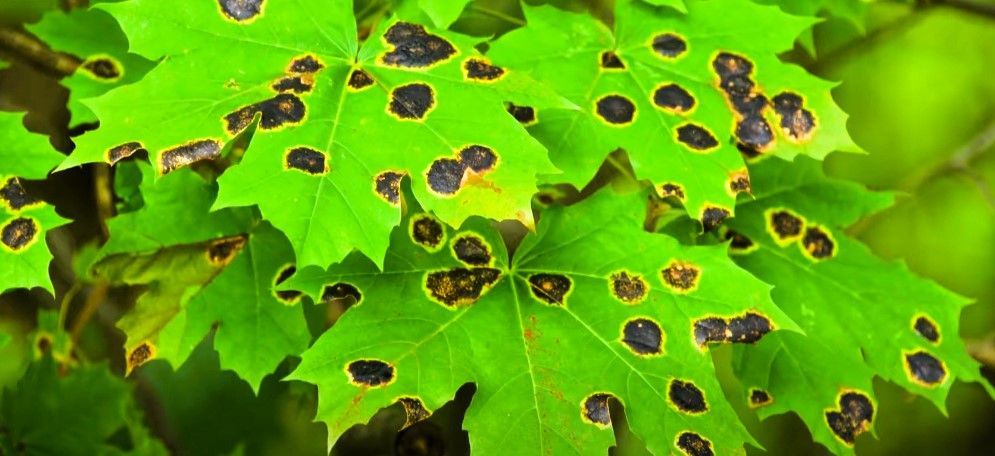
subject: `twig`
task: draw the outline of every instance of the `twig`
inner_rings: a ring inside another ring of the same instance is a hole
[[[966,340],[966,347],[970,355],[978,362],[991,369],[995,369],[995,336],[990,336],[986,338],[978,340]]]
[[[82,62],[75,56],[55,51],[36,38],[20,30],[7,27],[0,27],[0,50],[4,50],[36,67],[57,77],[61,77],[73,74]]]
[[[70,332],[70,336],[74,347],[83,329],[94,313],[104,300],[108,290],[108,283],[104,280],[98,280],[90,289],[83,307],[78,316],[74,319]]]

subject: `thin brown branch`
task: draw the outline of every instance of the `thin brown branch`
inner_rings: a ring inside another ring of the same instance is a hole
[[[0,27],[0,50],[5,51],[11,55],[57,77],[67,76],[75,72],[82,62],[77,57],[53,50],[35,37],[21,30],[8,27]]]
[[[978,362],[991,369],[995,369],[995,336],[990,336],[986,338],[977,340],[966,340],[966,347],[970,355]]]
[[[70,332],[70,336],[74,347],[86,324],[90,319],[103,301],[106,296],[109,286],[107,282],[103,280],[98,280],[90,289],[80,314],[74,320]]]

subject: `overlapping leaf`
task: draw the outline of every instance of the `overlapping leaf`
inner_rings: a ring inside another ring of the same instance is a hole
[[[831,17],[841,19],[850,23],[855,27],[862,31],[864,27],[863,20],[867,10],[868,1],[862,0],[759,0],[758,3],[780,6],[785,11],[792,14],[808,16],[815,16],[823,13]],[[799,42],[810,55],[815,55],[814,35],[812,30],[804,30],[798,38]]]
[[[704,219],[706,227],[731,212],[737,192],[748,189],[743,160],[736,148],[788,158],[801,154],[821,158],[833,150],[855,149],[845,132],[845,116],[832,101],[829,90],[834,85],[814,77],[798,67],[782,63],[776,54],[791,48],[796,35],[812,25],[813,19],[787,15],[775,7],[761,6],[745,0],[688,1],[686,15],[665,7],[655,8],[635,0],[617,1],[613,30],[587,15],[566,13],[550,7],[528,7],[525,11],[528,26],[511,32],[492,43],[487,55],[500,65],[525,72],[550,85],[583,109],[576,111],[521,109],[520,118],[550,151],[554,164],[565,173],[545,178],[546,182],[565,182],[580,187],[590,180],[608,153],[620,147],[628,153],[638,177],[651,180],[662,192],[682,198],[693,217]]]
[[[415,421],[448,401],[462,384],[475,383],[476,390],[464,422],[474,451],[483,454],[603,454],[612,441],[608,403],[615,398],[623,404],[630,426],[655,453],[726,454],[750,439],[721,393],[705,343],[721,340],[744,342],[756,340],[774,328],[791,328],[793,324],[769,301],[769,288],[732,264],[723,250],[712,247],[684,247],[671,238],[642,231],[645,195],[615,196],[605,191],[575,206],[545,211],[536,233],[525,239],[510,266],[501,236],[477,218],[455,233],[423,213],[413,215],[394,233],[383,273],[360,256],[325,271],[305,269],[287,285],[321,299],[350,298],[359,302],[307,351],[292,378],[317,384],[320,396],[318,419],[328,424],[330,442],[354,424],[367,421],[378,409],[400,400]],[[727,323],[729,331],[713,332],[715,322]]]
[[[197,160],[216,158],[224,143],[259,117],[259,128],[241,165],[229,170],[222,179],[218,207],[258,204],[264,216],[288,236],[302,264],[326,265],[339,260],[355,248],[380,263],[386,250],[390,228],[399,221],[398,188],[402,176],[409,175],[416,198],[448,222],[458,224],[471,215],[529,221],[529,199],[536,186],[536,173],[554,172],[544,150],[505,111],[504,101],[564,107],[567,103],[518,74],[488,65],[466,40],[406,22],[384,21],[360,47],[350,0],[307,0],[293,4],[270,2],[196,2],[191,4],[140,0],[99,6],[115,16],[130,39],[130,50],[150,59],[166,59],[138,83],[120,88],[88,103],[101,120],[101,129],[80,139],[78,151],[62,167],[84,162],[114,160],[142,148],[149,150],[160,175]]]

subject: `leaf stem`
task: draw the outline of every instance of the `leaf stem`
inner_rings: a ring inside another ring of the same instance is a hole
[[[55,51],[32,35],[18,29],[7,27],[0,27],[0,50],[4,50],[37,68],[58,77],[63,77],[74,73],[82,62],[78,57]]]

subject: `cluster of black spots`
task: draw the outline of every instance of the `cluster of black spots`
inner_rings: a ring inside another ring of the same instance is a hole
[[[601,427],[606,427],[611,425],[611,421],[609,404],[610,400],[614,399],[613,395],[606,393],[596,393],[585,398],[581,409],[583,420]]]
[[[874,408],[869,398],[863,394],[851,391],[840,396],[838,403],[839,409],[825,412],[827,424],[833,433],[847,445],[852,445],[858,435],[869,429],[873,418]]]
[[[671,401],[680,411],[691,414],[697,414],[706,412],[708,408],[703,392],[695,385],[689,381],[684,381],[677,379],[673,379],[669,385],[668,395]]]
[[[679,113],[686,113],[692,110],[696,103],[695,98],[687,90],[675,83],[667,83],[656,88],[653,94],[653,101],[655,105],[668,111]]]
[[[682,450],[687,456],[714,456],[714,452],[710,441],[704,438],[698,434],[693,432],[682,432],[677,439],[676,446]]]
[[[596,101],[595,110],[596,114],[602,119],[607,122],[614,125],[625,125],[632,122],[636,113],[636,106],[632,101],[624,96],[616,94],[603,96]]]
[[[686,123],[676,128],[677,138],[678,141],[695,151],[707,151],[719,146],[719,142],[709,130],[703,126],[691,123]]]
[[[939,330],[936,324],[929,318],[925,316],[918,316],[915,320],[913,326],[915,332],[928,341],[934,343],[939,342],[940,338]]]
[[[674,183],[664,183],[659,187],[659,191],[661,195],[665,197],[670,196],[675,197],[680,200],[684,200],[686,196],[684,191],[682,187],[678,184]]]
[[[296,74],[313,74],[324,68],[324,65],[315,57],[311,55],[306,55],[294,59],[290,64],[288,72]]]
[[[457,268],[441,271],[431,272],[426,275],[425,285],[432,298],[448,307],[452,307],[473,304],[492,286],[501,278],[501,273],[498,269],[482,267],[483,268]]]
[[[379,173],[374,179],[374,188],[376,193],[382,198],[393,205],[398,205],[400,201],[401,183],[404,174],[394,171],[389,170]]]
[[[946,374],[946,370],[942,362],[932,355],[924,351],[920,350],[904,356],[907,369],[914,382],[930,387],[941,384],[945,380]]]
[[[280,301],[290,304],[295,302],[303,295],[302,292],[295,290],[276,290],[275,294]],[[296,272],[296,267],[293,265],[288,265],[279,271],[274,281],[274,287],[280,285],[293,276]]]
[[[207,256],[210,263],[216,266],[223,266],[228,264],[244,247],[247,240],[247,235],[236,236],[215,240],[210,243],[207,249]]]
[[[362,386],[375,387],[390,383],[395,377],[395,371],[394,367],[387,363],[380,360],[369,359],[354,361],[348,364],[346,369],[352,383]]]
[[[611,292],[614,297],[627,304],[636,304],[642,301],[646,297],[649,287],[643,277],[637,274],[630,274],[624,271],[611,274],[610,280]]]
[[[495,81],[505,75],[506,70],[500,67],[494,65],[481,58],[472,57],[466,60],[463,65],[463,70],[465,75],[468,79],[487,82],[488,81]]]
[[[657,355],[663,353],[663,331],[658,323],[648,318],[636,318],[626,322],[622,329],[622,342],[631,350],[638,355]]]
[[[360,90],[373,85],[375,81],[369,73],[362,69],[357,69],[352,70],[352,71],[347,82],[348,86],[354,90]]]
[[[470,266],[486,266],[490,264],[492,260],[490,248],[484,239],[478,236],[470,234],[466,234],[458,237],[453,240],[452,245],[453,253],[458,260]]]
[[[789,241],[800,236],[804,227],[804,221],[798,216],[787,210],[777,210],[769,213],[769,228],[775,236],[778,241]]]
[[[478,174],[482,174],[488,172],[494,168],[498,160],[497,154],[491,148],[478,144],[463,147],[457,154],[457,158],[442,158],[434,160],[426,174],[427,185],[435,192],[444,195],[452,195],[458,192],[462,186],[465,176],[468,171]]]
[[[40,201],[27,193],[16,177],[10,177],[0,190],[0,197],[9,208],[14,211],[18,211],[25,207],[38,203]]]
[[[567,297],[572,289],[573,284],[570,278],[561,274],[541,273],[537,273],[527,277],[530,284],[530,289],[534,297],[545,303],[555,305],[564,305]]]
[[[448,41],[439,36],[428,33],[423,26],[401,21],[392,25],[385,33],[383,37],[394,49],[384,55],[381,60],[389,65],[413,68],[425,68],[446,60],[458,52],[456,48]]]
[[[287,169],[294,169],[310,175],[322,175],[328,172],[329,168],[325,154],[309,147],[294,147],[288,151],[285,157],[285,165]]]
[[[674,33],[662,33],[653,38],[651,46],[656,53],[665,58],[672,59],[680,56],[687,51],[687,42],[681,37]]]
[[[394,89],[391,93],[391,99],[388,105],[388,111],[394,115],[401,119],[418,120],[424,119],[427,114],[435,105],[435,96],[433,88],[427,84],[418,82],[400,86]]]
[[[605,51],[600,54],[600,64],[601,68],[615,70],[621,70],[626,68],[625,64],[615,52],[611,51]]]
[[[362,294],[358,288],[351,284],[344,282],[338,282],[331,285],[324,286],[320,299],[322,303],[326,303],[339,300],[351,299],[356,304],[360,303],[362,299]]]
[[[769,125],[763,116],[763,112],[769,103],[765,96],[758,91],[752,77],[754,65],[745,57],[727,52],[721,52],[712,60],[712,66],[719,78],[719,87],[724,93],[735,111],[737,122],[735,129],[735,133],[740,149],[749,151],[754,154],[760,154],[774,142],[774,135]]]
[[[405,413],[405,422],[402,427],[403,430],[415,424],[428,418],[431,414],[420,399],[412,397],[402,397],[397,400],[403,406]]]
[[[697,287],[700,277],[700,268],[688,262],[674,261],[661,271],[661,275],[664,283],[673,290],[680,292],[688,292]]]
[[[782,92],[773,98],[773,106],[775,111],[780,117],[780,125],[784,133],[791,138],[797,141],[804,140],[809,137],[815,126],[815,118],[811,111],[804,108],[804,101],[801,96],[790,92]]]
[[[288,93],[280,93],[272,98],[240,108],[224,117],[227,131],[233,136],[250,125],[256,113],[261,113],[260,127],[264,130],[272,130],[290,124],[297,124],[304,119],[306,112],[306,107],[303,101],[296,94]]]
[[[804,249],[813,259],[820,260],[831,257],[835,252],[835,243],[829,234],[820,227],[810,227],[805,230],[804,235],[801,240]]]
[[[746,171],[738,171],[731,174],[728,183],[729,191],[734,195],[741,192],[747,193],[751,192],[751,185],[749,176]]]
[[[507,105],[507,111],[520,123],[526,126],[532,125],[537,122],[537,114],[535,108],[528,106],[519,106],[509,102]]]
[[[755,388],[750,391],[749,399],[750,407],[758,407],[767,405],[773,402],[772,398],[768,392],[764,390]]]
[[[110,58],[105,57],[101,57],[85,61],[81,67],[96,78],[101,80],[112,81],[119,79],[123,73],[122,69],[119,63]]]
[[[694,332],[695,342],[700,346],[710,343],[720,343],[724,342],[739,343],[755,343],[773,330],[772,324],[767,317],[753,312],[748,312],[744,315],[726,319],[715,317],[707,317],[694,322]]]
[[[137,152],[145,150],[143,145],[138,142],[130,142],[113,147],[106,152],[106,161],[112,165],[115,164],[119,161],[131,156]]]
[[[728,209],[712,206],[714,207],[707,207],[703,210],[701,218],[704,230],[707,232],[715,231],[722,223],[727,218],[731,215]]]
[[[155,348],[150,342],[144,342],[136,347],[128,354],[127,361],[127,369],[130,371],[139,366],[143,365],[154,357],[155,353]]]
[[[160,166],[162,174],[166,174],[182,167],[204,160],[212,160],[220,157],[221,151],[221,145],[219,141],[209,139],[195,141],[169,149],[163,152],[160,157]]]
[[[36,221],[30,218],[20,217],[7,222],[0,231],[0,241],[11,250],[16,252],[29,246],[39,233],[39,227]]]
[[[271,86],[274,91],[281,92],[291,92],[299,94],[308,92],[313,89],[313,80],[303,76],[288,76],[280,79]]]
[[[218,0],[218,3],[224,16],[236,22],[243,22],[251,20],[260,14],[262,10],[264,0]]]
[[[422,214],[412,218],[411,231],[411,236],[414,242],[430,250],[437,250],[445,238],[445,231],[443,225],[433,217],[427,214]]]
[[[743,251],[751,249],[755,245],[752,240],[743,234],[730,229],[725,231],[724,235],[724,239],[730,241],[729,247],[735,251]]]

